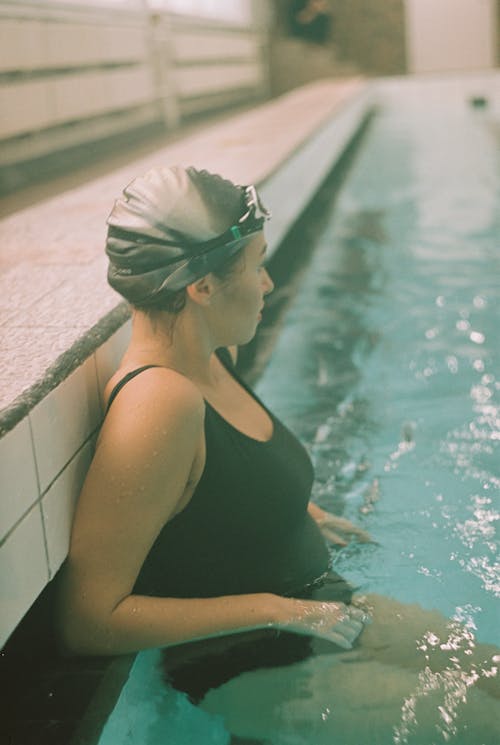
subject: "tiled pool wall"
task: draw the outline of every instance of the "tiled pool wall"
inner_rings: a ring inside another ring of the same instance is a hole
[[[2,593],[1,639],[2,645],[43,588],[54,576],[67,554],[72,516],[77,497],[92,456],[94,438],[102,417],[102,391],[107,380],[116,367],[126,346],[130,328],[128,321],[63,381],[35,406],[25,418],[3,437],[0,443],[0,463],[2,478],[0,569]]]
[[[96,435],[103,416],[102,394],[105,384],[118,365],[130,337],[130,321],[127,321],[49,392],[0,440],[0,465],[2,476],[2,499],[0,505],[0,581],[2,599],[2,614],[0,620],[0,643],[4,644],[42,590],[55,575],[66,557],[69,544],[71,522],[77,497],[91,459]],[[264,201],[272,208],[273,218],[267,231],[270,255],[282,243],[288,231],[359,129],[373,105],[372,89],[368,85],[363,91],[341,107],[334,117],[311,135],[299,149],[289,155],[283,164],[259,184]]]

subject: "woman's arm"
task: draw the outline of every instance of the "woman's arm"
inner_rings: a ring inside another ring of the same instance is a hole
[[[59,610],[59,624],[63,644],[72,652],[97,654],[127,652],[147,647],[168,645],[199,637],[271,622],[275,613],[271,596],[183,600],[146,597],[131,594],[137,576],[147,554],[163,525],[175,514],[186,495],[194,470],[203,468],[203,429],[204,403],[196,387],[180,375],[163,369],[153,369],[143,373],[122,390],[105,420],[96,453],[81,494],[75,518],[69,555],[63,574]],[[175,571],[175,567],[166,567],[166,571]]]
[[[157,646],[166,646],[196,639],[269,626],[292,628],[299,633],[315,633],[347,647],[362,628],[359,619],[351,619],[343,605],[294,600],[264,593],[204,599],[185,599],[146,597],[132,594],[134,584],[146,556],[163,525],[186,503],[203,468],[204,454],[203,424],[204,402],[194,385],[172,371],[156,368],[144,372],[121,391],[106,417],[97,450],[82,491],[75,518],[69,555],[62,576],[58,618],[62,644],[68,652],[80,654],[119,654]],[[166,571],[175,571],[175,567],[166,567]]]
[[[372,540],[368,533],[347,519],[332,514],[322,509],[312,502],[309,502],[308,511],[318,525],[325,539],[336,545],[345,546],[354,538],[361,542],[371,542]]]

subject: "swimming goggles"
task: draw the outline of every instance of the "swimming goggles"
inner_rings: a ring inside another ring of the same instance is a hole
[[[241,241],[261,230],[265,221],[271,219],[271,212],[265,208],[254,185],[243,186],[245,211],[238,221],[217,237],[203,243],[191,244],[189,248],[192,254],[188,257],[166,277],[153,294],[159,293],[162,289],[178,290],[207,273],[241,249]]]
[[[244,187],[244,197],[246,210],[237,223],[233,225],[221,235],[204,243],[197,245],[196,256],[212,249],[212,248],[226,246],[247,236],[259,231],[262,227],[264,222],[271,218],[271,212],[265,208],[257,192],[256,188],[252,184]]]

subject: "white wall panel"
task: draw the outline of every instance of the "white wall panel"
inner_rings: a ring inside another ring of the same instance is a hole
[[[107,72],[110,108],[124,108],[128,106],[132,106],[151,101],[155,95],[151,71],[147,67],[135,69],[110,71],[108,74]]]
[[[110,94],[108,83],[108,74],[100,72],[94,73],[85,73],[65,76],[51,80],[54,104],[54,123],[60,123],[90,116],[100,113],[110,108],[109,100]]]
[[[149,54],[148,43],[147,29],[142,27],[137,28],[131,27],[114,27],[111,29],[105,28],[105,41],[103,45],[103,59],[110,61],[138,61],[145,60]]]
[[[406,25],[409,71],[415,73],[474,70],[495,67],[495,57],[496,0],[406,0]]]
[[[48,50],[47,65],[57,67],[74,66],[104,62],[134,61],[144,59],[146,51],[145,31],[141,28],[114,27],[109,25],[58,23],[49,23],[47,27],[47,44]]]
[[[60,67],[73,66],[90,63],[99,59],[99,54],[101,35],[101,29],[83,24],[59,23],[47,23],[46,29],[47,39],[47,67]]]
[[[43,128],[50,125],[53,117],[49,102],[49,82],[45,80],[30,81],[0,85],[0,138],[7,137]]]
[[[74,23],[50,21],[0,19],[0,34],[2,41],[0,48],[0,70],[12,70],[78,66],[106,62],[130,62],[144,60],[148,53],[146,27],[115,26],[108,24]]]
[[[80,119],[148,102],[154,98],[153,84],[149,70],[141,68],[128,70],[113,70],[65,76],[52,81],[54,104],[54,122],[60,123],[71,120]]]
[[[160,117],[168,99],[168,111],[187,111],[176,98],[196,98],[221,93],[228,98],[228,91],[254,88],[260,91],[264,74],[261,62],[261,36],[242,29],[237,31],[212,25],[205,28],[176,23],[166,24],[167,34],[155,35],[145,22],[146,16],[138,16],[137,25],[128,25],[122,20],[111,26],[108,16],[100,23],[94,19],[82,22],[68,18],[36,20],[0,21],[6,42],[0,49],[0,69],[36,69],[39,78],[0,85],[0,139],[30,133],[36,136],[30,140],[30,153],[50,141],[51,132],[37,139],[37,133],[51,127],[102,116],[111,112],[150,104],[151,118]],[[66,131],[62,141],[56,129],[53,135],[53,149],[57,149],[57,142],[80,141],[81,135],[74,129]],[[118,63],[120,67],[95,68],[108,63]],[[208,103],[199,105],[197,110],[211,107]],[[169,69],[171,59],[178,67]],[[177,122],[178,116],[171,116],[172,121]],[[172,123],[167,112],[166,121]]]
[[[258,57],[259,47],[256,37],[208,32],[188,32],[179,30],[174,33],[172,40],[172,53],[177,62],[200,60],[232,58],[249,58]]]
[[[46,41],[44,31],[44,25],[41,21],[31,20],[13,20],[1,18],[0,23],[0,36],[1,40],[0,49],[0,71],[13,70],[35,69],[45,64],[46,52]]]
[[[249,63],[236,65],[206,65],[202,67],[195,67],[176,70],[175,75],[178,92],[183,97],[214,93],[225,89],[250,87],[259,83],[261,70],[258,64]]]

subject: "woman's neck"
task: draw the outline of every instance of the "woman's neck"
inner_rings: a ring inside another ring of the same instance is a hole
[[[176,316],[159,313],[152,317],[140,311],[134,311],[132,322],[132,338],[123,360],[123,366],[134,367],[146,364],[154,364],[171,368],[184,375],[202,387],[209,387],[214,384],[211,360],[216,347],[211,341],[203,322],[188,313],[182,312]]]

